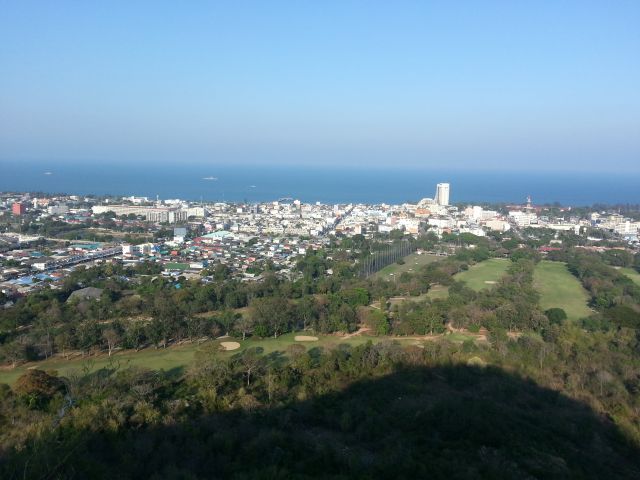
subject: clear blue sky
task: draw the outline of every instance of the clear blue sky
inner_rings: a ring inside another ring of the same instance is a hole
[[[135,161],[180,162],[314,163],[368,165],[410,165],[522,169],[531,168],[640,170],[640,1],[423,1],[213,2],[0,0],[0,161],[77,160],[112,162]]]

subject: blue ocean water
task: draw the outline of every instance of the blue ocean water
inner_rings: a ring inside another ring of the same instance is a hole
[[[640,174],[565,173],[434,170],[423,168],[374,168],[298,166],[248,166],[187,164],[159,165],[133,163],[107,166],[94,163],[67,164],[2,161],[0,165],[0,191],[39,191],[51,193],[102,194],[127,195],[212,201],[269,201],[284,197],[292,197],[306,202],[341,203],[353,202],[372,203],[399,203],[434,196],[436,182],[447,182],[451,183],[451,202],[523,202],[527,195],[531,195],[535,204],[558,202],[564,205],[590,205],[596,203],[640,203]]]

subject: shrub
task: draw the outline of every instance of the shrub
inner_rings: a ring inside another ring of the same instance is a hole
[[[559,325],[563,323],[563,321],[567,319],[567,315],[565,311],[561,308],[551,308],[544,312],[547,317],[552,324],[557,324]]]

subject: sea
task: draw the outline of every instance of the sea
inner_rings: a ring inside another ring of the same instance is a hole
[[[197,164],[106,164],[94,162],[28,162],[0,161],[0,191],[21,191],[55,193],[136,196],[165,199],[177,198],[194,201],[261,202],[289,198],[305,202],[340,203],[397,204],[434,196],[437,182],[450,183],[450,203],[523,203],[530,195],[534,204],[559,204],[573,206],[589,206],[595,204],[640,204],[640,173],[627,174],[580,172],[570,172],[453,170],[410,167],[392,167],[288,166]]]

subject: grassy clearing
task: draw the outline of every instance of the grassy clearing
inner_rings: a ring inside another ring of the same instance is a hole
[[[457,280],[466,282],[468,287],[476,291],[491,287],[496,282],[505,274],[510,262],[505,259],[489,259],[472,266],[467,270],[453,276]],[[427,295],[431,300],[448,298],[448,287],[440,285],[435,285],[429,291]]]
[[[30,367],[46,370],[56,370],[61,375],[68,375],[74,371],[80,372],[84,369],[91,371],[109,366],[112,361],[114,365],[129,366],[138,366],[156,370],[169,370],[185,366],[193,360],[197,346],[193,344],[187,344],[164,349],[147,348],[138,352],[132,351],[118,352],[110,358],[106,355],[94,356],[67,360],[60,358],[25,364],[10,370],[0,370],[0,383],[7,383],[11,384]]]
[[[37,368],[41,370],[56,370],[60,376],[67,376],[74,373],[90,372],[113,365],[125,368],[129,366],[136,366],[155,370],[176,371],[180,372],[188,368],[193,361],[197,350],[204,348],[209,348],[213,345],[223,342],[235,341],[240,343],[240,349],[220,353],[225,356],[230,357],[239,353],[250,347],[257,347],[263,355],[278,354],[286,355],[288,347],[293,344],[303,345],[309,350],[319,347],[332,349],[347,344],[353,346],[362,345],[369,341],[376,343],[386,340],[398,341],[403,345],[421,345],[424,341],[419,339],[387,336],[376,337],[364,335],[354,336],[347,338],[335,335],[317,335],[318,341],[299,342],[294,340],[295,335],[308,335],[310,332],[292,332],[276,338],[249,338],[244,341],[237,338],[226,338],[204,342],[200,344],[187,344],[170,347],[166,349],[145,349],[138,352],[130,351],[116,352],[110,359],[105,353],[104,355],[66,360],[58,358],[44,361],[28,363],[12,369],[0,370],[0,383],[13,384],[19,376],[26,372],[30,368]],[[464,341],[472,338],[458,333],[444,337],[452,341]]]
[[[461,342],[463,343],[467,341],[474,341],[475,337],[471,335],[466,335],[462,333],[457,332],[453,332],[445,337],[450,341],[455,342]]]
[[[619,271],[623,274],[628,277],[635,283],[640,286],[640,272],[639,274],[636,270],[629,268],[620,268]]]
[[[389,298],[389,302],[392,306],[401,304],[405,301],[409,301],[417,303],[425,301],[428,298],[430,298],[428,293],[427,293],[416,296],[403,296],[393,297]],[[379,307],[379,302],[377,304]]]
[[[565,264],[561,262],[545,261],[540,261],[536,267],[534,274],[534,284],[541,296],[540,303],[542,310],[546,310],[555,307],[564,309],[569,320],[576,320],[589,316],[592,312],[588,305],[589,295],[577,279],[568,270]]]
[[[68,375],[74,372],[80,372],[84,370],[92,371],[109,366],[110,364],[123,366],[138,366],[155,370],[163,370],[182,369],[191,364],[198,349],[214,344],[231,341],[237,341],[241,344],[240,349],[223,353],[223,355],[232,356],[250,347],[260,348],[264,354],[270,354],[274,352],[286,352],[287,347],[294,343],[303,344],[309,349],[316,347],[330,347],[341,343],[355,345],[365,343],[369,340],[376,342],[383,338],[359,336],[342,339],[341,337],[328,335],[320,336],[318,341],[310,342],[298,342],[294,340],[295,335],[309,332],[299,332],[282,335],[276,339],[272,338],[261,339],[257,338],[250,338],[246,340],[227,338],[210,341],[199,344],[187,344],[161,349],[148,348],[138,352],[132,351],[116,352],[110,359],[106,354],[102,355],[67,360],[59,358],[25,364],[13,369],[0,370],[0,383],[6,383],[11,384],[30,367],[45,370],[56,370],[61,375]]]
[[[373,278],[382,278],[388,280],[392,280],[397,276],[405,272],[415,272],[425,265],[442,259],[446,257],[426,254],[419,254],[415,253],[403,258],[405,262],[402,266],[396,263],[391,264],[372,275]]]
[[[468,287],[476,291],[489,288],[503,276],[510,264],[510,260],[494,258],[476,264],[465,271],[455,275],[454,278],[459,281],[464,281]]]
[[[443,299],[448,297],[448,287],[440,285],[434,285],[434,286],[430,288],[427,294],[428,298],[432,300],[439,299]]]

